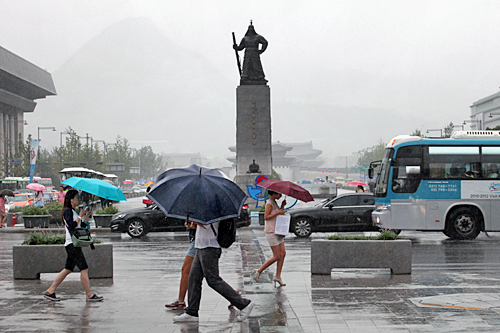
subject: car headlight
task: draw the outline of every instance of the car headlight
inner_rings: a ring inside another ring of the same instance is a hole
[[[118,213],[120,214],[115,214],[112,218],[112,220],[121,219],[123,219],[126,215],[126,213]]]
[[[380,205],[376,205],[376,209],[374,210],[379,211],[390,211],[391,209],[391,205],[389,204],[382,204]]]

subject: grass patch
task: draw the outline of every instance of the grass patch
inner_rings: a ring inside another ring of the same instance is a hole
[[[376,236],[343,236],[338,234],[334,234],[334,235],[328,237],[329,240],[395,240],[399,237],[394,232],[387,230],[383,230],[385,231],[380,232],[380,234]]]
[[[64,233],[44,232],[37,231],[35,232],[31,232],[24,241],[21,245],[61,245],[65,244],[66,236]],[[92,237],[94,244],[98,244],[102,242],[94,237]]]

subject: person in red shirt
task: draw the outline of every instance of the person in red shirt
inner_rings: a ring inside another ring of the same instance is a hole
[[[5,209],[5,196],[6,195],[2,194],[0,196],[0,228],[6,227],[6,223],[7,215]]]
[[[63,186],[60,186],[60,188],[58,194],[58,202],[64,204],[64,201],[66,193],[64,190]]]

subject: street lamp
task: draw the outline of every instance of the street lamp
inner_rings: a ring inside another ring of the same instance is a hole
[[[38,133],[37,140],[40,141],[40,130],[43,129],[50,129],[54,131],[56,131],[56,128],[54,127],[38,127]]]
[[[346,181],[348,178],[348,156],[340,156],[340,158],[346,158]]]
[[[425,132],[428,133],[430,132],[428,131],[440,131],[440,135],[441,139],[443,137],[443,133],[442,129],[429,129]]]

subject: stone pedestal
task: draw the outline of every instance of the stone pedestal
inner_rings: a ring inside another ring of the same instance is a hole
[[[266,85],[242,85],[237,88],[237,108],[236,131],[236,163],[237,175],[245,175],[253,161],[260,166],[261,174],[270,175],[272,168],[271,126],[270,99],[270,88]]]

